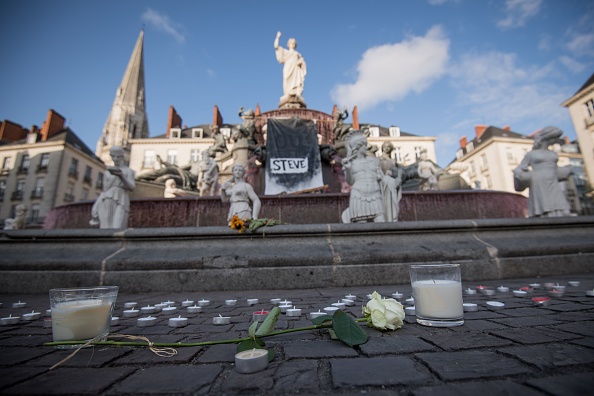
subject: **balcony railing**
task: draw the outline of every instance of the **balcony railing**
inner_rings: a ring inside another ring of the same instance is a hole
[[[11,169],[5,168],[1,169],[0,170],[0,176],[5,176],[9,174],[10,170]]]
[[[35,188],[31,193],[31,199],[39,199],[43,198],[43,194],[44,190],[43,188]]]
[[[73,194],[66,193],[64,197],[64,201],[67,202],[73,202],[74,200],[75,199]]]
[[[83,180],[83,183],[90,185],[92,185],[92,178],[89,176],[85,176]]]
[[[68,175],[70,177],[75,178],[73,179],[78,179],[79,174],[78,170],[74,169],[70,169]]]
[[[37,166],[37,168],[36,172],[39,173],[43,173],[41,172],[47,173],[48,169],[48,165],[46,164],[43,165],[41,164]]]
[[[15,190],[11,195],[11,199],[12,201],[21,200],[23,199],[23,191],[21,190]]]
[[[18,172],[19,176],[21,174],[27,174],[29,170],[29,166],[25,166],[25,167],[22,166],[18,168]]]

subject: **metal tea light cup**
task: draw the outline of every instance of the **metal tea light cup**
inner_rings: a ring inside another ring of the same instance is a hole
[[[53,342],[78,340],[87,341],[92,339],[103,340],[110,332],[111,319],[119,288],[115,286],[100,286],[96,287],[67,288],[53,289],[49,291],[51,310]],[[62,345],[55,348],[76,348],[81,345]]]
[[[415,305],[416,319],[418,323],[426,326],[443,327],[461,326],[464,322],[463,315],[463,307],[461,277],[460,268],[459,264],[436,264],[434,265],[411,265],[410,269],[411,283]]]

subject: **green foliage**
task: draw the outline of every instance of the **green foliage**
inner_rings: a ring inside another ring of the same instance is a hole
[[[365,343],[367,341],[368,337],[367,333],[363,331],[360,327],[351,317],[341,310],[337,310],[332,317],[332,327],[337,337],[342,341],[351,347]]]

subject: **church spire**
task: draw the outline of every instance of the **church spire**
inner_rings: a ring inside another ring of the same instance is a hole
[[[103,129],[102,135],[97,144],[96,155],[106,163],[111,164],[109,149],[113,146],[122,146],[129,153],[128,139],[149,138],[148,121],[146,116],[143,47],[144,30],[141,30],[120,85],[117,90],[112,108]]]

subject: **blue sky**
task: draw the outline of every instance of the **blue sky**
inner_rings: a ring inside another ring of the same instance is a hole
[[[572,141],[576,136],[568,111],[560,104],[575,93],[594,71],[594,2],[587,0],[502,0],[268,1],[209,1],[103,0],[99,1],[57,0],[48,1],[8,0],[0,2],[0,52],[4,56],[0,70],[0,117],[28,127],[42,123],[51,107],[67,118],[67,124],[94,150],[140,30],[145,29],[145,71],[147,112],[151,137],[165,133],[169,106],[173,104],[187,126],[211,122],[214,104],[219,107],[226,123],[242,123],[237,114],[239,107],[254,108],[258,103],[263,111],[276,109],[282,92],[282,66],[276,62],[273,44],[277,30],[282,32],[281,44],[286,47],[286,40],[294,36],[307,65],[304,96],[309,108],[330,113],[334,104],[359,107],[359,121],[387,126],[395,125],[409,133],[438,137],[436,145],[438,165],[445,166],[454,158],[461,136],[473,137],[475,124],[510,126],[513,131],[527,135],[547,125],[558,125]]]

